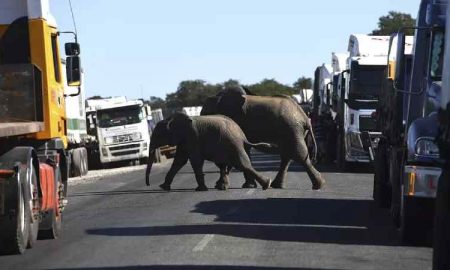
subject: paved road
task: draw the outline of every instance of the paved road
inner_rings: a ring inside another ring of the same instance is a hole
[[[191,168],[186,166],[176,178],[170,193],[160,191],[157,186],[162,181],[170,163],[155,166],[152,176],[150,189],[144,186],[144,170],[136,171],[124,175],[108,176],[90,183],[71,186],[70,204],[65,213],[63,238],[55,241],[39,241],[36,247],[21,256],[0,256],[0,269],[181,269],[185,270],[202,269],[260,270],[277,269],[431,269],[431,249],[427,247],[409,247],[400,245],[396,231],[392,227],[387,212],[374,207],[371,200],[372,175],[361,173],[337,173],[328,168],[324,174],[328,182],[323,191],[312,191],[310,181],[298,165],[292,165],[288,177],[287,189],[282,190],[240,189],[244,177],[238,171],[231,174],[232,188],[227,191],[194,192],[195,182]],[[256,168],[274,178],[277,161],[273,156],[257,155],[254,160]],[[212,188],[218,175],[216,168],[207,162],[204,167],[208,186]]]

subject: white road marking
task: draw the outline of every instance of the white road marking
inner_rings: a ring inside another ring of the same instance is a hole
[[[214,235],[212,234],[206,234],[202,239],[193,249],[194,252],[198,252],[203,250],[207,245],[214,237]]]
[[[257,189],[251,189],[247,191],[246,194],[248,195],[252,195],[256,190]]]

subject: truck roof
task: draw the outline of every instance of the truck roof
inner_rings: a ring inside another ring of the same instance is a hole
[[[0,25],[8,25],[17,19],[23,17],[28,17],[29,20],[34,19],[45,19],[49,25],[56,27],[56,21],[50,11],[49,0],[20,0],[22,1],[14,0],[0,0]]]
[[[144,103],[140,100],[132,100],[128,101],[119,103],[113,103],[103,104],[95,106],[95,110],[100,111],[98,110],[103,110],[117,108],[132,106],[142,106],[143,104]]]
[[[389,48],[389,44],[390,36],[371,36],[363,34],[354,34],[350,36],[349,40],[348,51],[351,57],[369,57],[371,56],[376,57],[382,56],[387,57]]]
[[[333,51],[332,56],[332,65],[333,73],[339,73],[345,70],[346,68],[347,62],[348,56],[349,58],[349,53],[334,53]]]

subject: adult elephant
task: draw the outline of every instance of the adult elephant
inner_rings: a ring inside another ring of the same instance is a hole
[[[240,87],[233,87],[207,99],[200,114],[204,115],[223,114],[233,119],[242,129],[249,140],[253,142],[264,142],[278,145],[277,151],[280,155],[281,159],[280,167],[276,177],[270,187],[277,188],[283,188],[287,171],[291,161],[296,161],[303,165],[312,183],[312,188],[315,190],[321,189],[325,183],[324,179],[314,167],[311,161],[305,138],[310,131],[312,138],[314,138],[310,121],[306,114],[296,102],[290,96],[257,96],[247,94],[246,90]],[[243,187],[252,187],[256,186],[251,176],[245,175],[246,181]],[[249,151],[249,147],[245,150]]]

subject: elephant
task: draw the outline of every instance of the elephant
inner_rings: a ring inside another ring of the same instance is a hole
[[[249,142],[240,127],[232,120],[225,116],[198,116],[193,118],[181,113],[176,113],[167,119],[158,122],[152,134],[149,149],[149,160],[146,172],[146,183],[149,187],[149,177],[155,157],[155,150],[162,146],[168,145],[177,147],[174,160],[165,178],[165,182],[159,186],[164,190],[169,191],[174,178],[177,173],[189,160],[193,168],[198,186],[196,191],[204,191],[208,190],[204,180],[203,167],[204,161],[207,160],[214,162],[220,169],[220,177],[216,188],[220,189],[224,189],[228,188],[229,184],[228,178],[229,168],[234,167],[255,178],[264,190],[270,187],[271,179],[261,175],[252,167],[250,159],[245,151],[245,147],[252,147],[269,150],[272,146],[265,143],[253,144]]]
[[[324,186],[325,180],[312,164],[305,138],[309,132],[316,147],[316,144],[310,120],[300,106],[289,96],[280,95],[278,96],[258,96],[250,94],[243,88],[239,87],[235,87],[228,90],[224,90],[220,92],[215,96],[207,98],[202,108],[201,115],[214,115],[219,114],[227,116],[234,120],[242,129],[248,139],[254,143],[264,142],[277,145],[277,148],[272,147],[270,150],[276,149],[281,158],[281,163],[277,174],[270,187],[283,189],[288,166],[289,167],[291,160],[297,161],[304,166],[311,181],[313,190],[319,190]],[[242,187],[255,187],[256,184],[250,175],[245,175],[246,181]],[[246,149],[248,154],[250,149]]]

